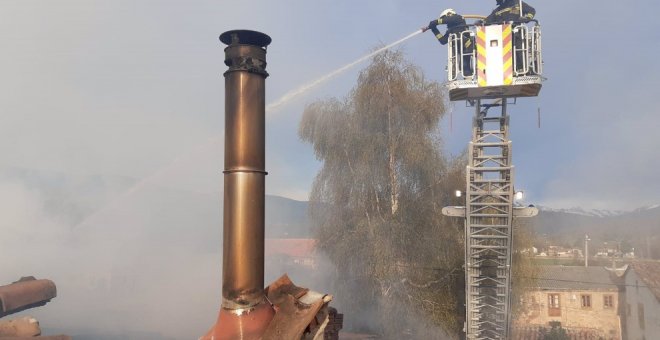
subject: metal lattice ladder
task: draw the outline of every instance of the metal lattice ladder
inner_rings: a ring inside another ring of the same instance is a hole
[[[466,248],[465,258],[466,268],[466,327],[467,339],[507,339],[508,331],[510,302],[513,204],[514,195],[513,184],[513,167],[511,163],[511,142],[509,138],[509,118],[506,112],[507,104],[506,100],[499,100],[489,103],[477,100],[471,141],[469,147],[469,164],[467,168],[467,183],[465,216]],[[501,109],[501,115],[487,117],[488,109],[497,107]]]
[[[524,207],[514,205],[513,173],[515,169],[511,163],[511,142],[509,138],[509,119],[506,99],[500,99],[486,103],[483,99],[473,102],[476,109],[473,124],[472,140],[469,146],[469,163],[467,167],[465,206],[444,207],[443,215],[465,218],[465,241],[466,322],[465,326],[466,338],[477,340],[503,340],[508,338],[510,321],[510,299],[512,259],[513,217],[534,217],[539,212],[534,206]],[[499,108],[502,112],[498,115],[489,117],[487,114],[490,108]]]
[[[469,145],[469,163],[467,167],[465,206],[444,207],[442,211],[444,215],[463,218],[465,222],[465,241],[466,320],[465,324],[466,340],[503,340],[508,339],[511,314],[511,277],[513,242],[513,218],[532,217],[538,215],[538,209],[532,206],[526,207],[514,205],[514,197],[513,178],[514,168],[511,161],[511,142],[509,138],[509,119],[506,99],[500,99],[486,103],[483,99],[473,102],[476,109],[473,124],[472,140]],[[487,116],[490,108],[500,108],[501,114],[494,116]]]

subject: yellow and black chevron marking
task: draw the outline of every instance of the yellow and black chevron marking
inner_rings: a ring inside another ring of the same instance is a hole
[[[504,25],[503,30],[503,74],[504,78],[503,81],[504,85],[511,85],[513,81],[513,62],[512,55],[513,57],[512,48],[512,28],[510,24]]]
[[[477,72],[478,86],[482,87],[487,86],[487,82],[486,69],[487,65],[486,50],[486,35],[485,26],[481,26],[477,28],[476,47],[477,45]]]

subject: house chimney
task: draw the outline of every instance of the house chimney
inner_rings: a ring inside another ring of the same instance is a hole
[[[266,298],[264,287],[265,197],[265,104],[266,50],[272,39],[264,33],[245,30],[234,30],[221,34],[220,39],[225,45],[225,63],[229,69],[224,73],[225,81],[225,149],[223,247],[222,304],[217,323],[202,339],[222,340],[227,339],[255,340],[261,337],[274,315],[274,310]]]

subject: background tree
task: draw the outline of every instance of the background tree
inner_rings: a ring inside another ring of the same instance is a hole
[[[542,340],[570,340],[570,337],[564,328],[562,328],[561,323],[556,321],[551,321],[550,324],[551,328],[549,330],[546,328],[542,328],[541,331]]]
[[[374,58],[371,64],[360,73],[356,87],[344,100],[332,99],[316,102],[306,107],[299,129],[301,139],[312,144],[315,156],[324,163],[315,180],[310,199],[311,215],[315,224],[320,247],[336,267],[334,288],[338,304],[345,313],[348,326],[364,327],[394,339],[412,338],[421,339],[456,338],[463,326],[463,221],[442,217],[442,206],[459,204],[452,195],[455,190],[464,188],[464,160],[455,161],[443,154],[438,124],[446,111],[444,94],[439,84],[426,79],[418,68],[403,59],[402,52],[386,52]]]
[[[533,255],[531,249],[534,245],[536,238],[533,227],[534,223],[534,218],[518,218],[513,220],[513,245],[514,249],[512,261],[512,295],[511,293],[513,318],[515,320],[522,314],[526,312],[525,305],[525,299],[530,298],[525,296],[526,292],[535,287],[538,280],[537,278],[539,274],[538,266],[534,264]]]

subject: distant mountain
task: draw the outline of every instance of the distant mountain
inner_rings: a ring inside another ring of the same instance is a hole
[[[311,224],[308,213],[308,202],[302,201],[298,201],[278,196],[266,195],[266,236],[270,238],[307,238],[312,237]]]
[[[617,216],[627,213],[624,211],[613,210],[595,209],[585,209],[577,207],[566,209],[559,209],[540,206],[538,208],[542,211],[549,212],[553,212],[569,214],[585,216],[590,217],[610,217]]]
[[[532,220],[536,233],[542,239],[550,239],[568,245],[581,245],[586,234],[594,241],[594,245],[604,242],[619,242],[627,245],[626,248],[635,248],[637,255],[648,256],[660,256],[660,238],[660,204],[642,208],[631,211],[623,212],[597,210],[571,209],[553,209],[540,207],[539,215]]]
[[[655,211],[656,209],[660,208],[660,204],[650,205],[652,206],[643,207],[630,211],[617,210],[595,209],[586,209],[578,207],[570,208],[569,209],[561,208],[560,209],[547,207],[543,206],[537,206],[541,211],[548,212],[552,212],[569,214],[585,216],[590,217],[614,217],[621,216],[630,215],[638,213],[643,213],[651,211]]]
[[[539,215],[535,224],[538,232],[553,234],[562,233],[568,231],[588,231],[592,230],[599,231],[620,231],[625,228],[627,232],[647,232],[656,231],[660,226],[660,204],[648,207],[642,208],[631,211],[588,210],[579,208],[565,209],[556,209],[544,207],[539,207]],[[635,227],[635,230],[627,229],[629,227]]]

